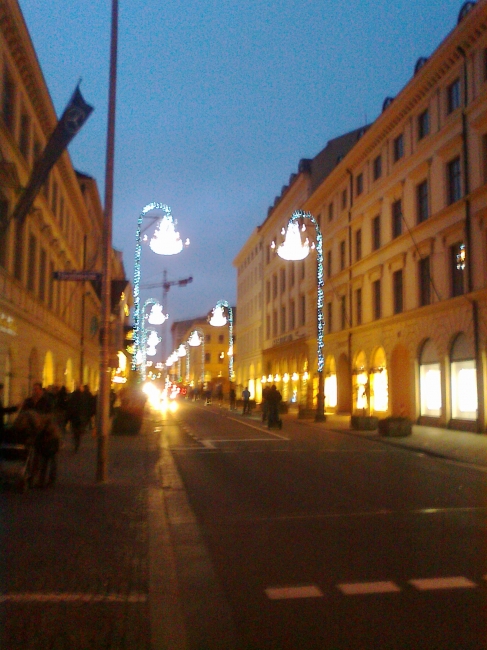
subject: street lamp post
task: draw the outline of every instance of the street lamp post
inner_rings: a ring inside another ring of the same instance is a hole
[[[233,378],[233,310],[227,301],[219,300],[212,312],[212,316],[209,320],[210,325],[218,327],[224,326],[227,322],[227,319],[224,314],[225,307],[228,311],[229,339],[228,358],[229,356],[229,382],[231,385]]]
[[[317,256],[317,333],[318,391],[317,406],[315,420],[322,421],[326,420],[324,405],[324,362],[323,351],[324,345],[323,288],[324,284],[323,273],[323,263],[322,234],[319,225],[311,213],[298,210],[293,213],[286,227],[281,233],[285,235],[285,240],[277,249],[277,253],[282,259],[292,261],[302,260],[306,258],[311,250],[316,248]],[[316,244],[310,244],[308,239],[303,243],[301,239],[301,231],[306,231],[305,220],[310,220],[316,231]],[[275,242],[272,247],[275,248]]]

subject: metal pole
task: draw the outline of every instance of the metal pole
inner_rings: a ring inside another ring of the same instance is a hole
[[[86,282],[81,283],[82,290],[81,313],[81,318],[80,351],[80,358],[79,381],[79,386],[83,385],[84,373],[85,340],[85,311],[86,289]],[[82,267],[83,271],[86,270],[86,259],[87,237],[86,233],[83,238],[83,260]]]
[[[105,187],[105,201],[103,239],[102,299],[102,343],[100,367],[100,382],[98,394],[97,413],[97,456],[96,479],[99,483],[107,480],[110,379],[109,356],[111,296],[111,270],[113,194],[114,174],[115,115],[116,95],[117,50],[118,28],[118,0],[112,0],[109,90],[106,162]]]

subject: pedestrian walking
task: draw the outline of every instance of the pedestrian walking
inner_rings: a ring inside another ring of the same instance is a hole
[[[235,410],[236,408],[236,393],[234,388],[232,387],[231,386],[229,396],[230,406],[230,410]]]
[[[79,449],[82,437],[86,432],[93,413],[93,402],[91,394],[77,387],[70,397],[68,405],[68,419],[70,423],[73,436],[73,440],[74,452],[77,453]]]
[[[21,407],[21,411],[33,410],[39,413],[49,413],[51,410],[51,400],[47,396],[40,382],[34,382],[31,396],[25,399]]]
[[[268,386],[267,386],[263,389],[262,394],[262,422],[266,422],[268,418],[269,408],[269,394],[271,390],[272,389]]]
[[[245,387],[242,393],[243,405],[243,414],[250,414],[250,392],[247,387]]]
[[[276,389],[278,388],[273,384],[267,396],[268,406],[268,428],[271,428],[272,425],[277,424],[281,428],[282,424],[279,415],[279,406],[282,400],[281,393]]]

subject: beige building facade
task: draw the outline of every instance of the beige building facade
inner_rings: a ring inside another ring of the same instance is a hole
[[[0,339],[0,381],[6,385],[4,403],[18,403],[30,393],[34,381],[41,381],[44,386],[65,385],[69,391],[80,383],[89,385],[93,391],[98,389],[100,301],[96,283],[55,280],[53,274],[58,272],[101,269],[101,254],[103,211],[96,183],[91,177],[76,172],[66,150],[50,173],[22,227],[12,220],[12,214],[22,189],[27,185],[34,163],[42,153],[47,141],[58,121],[24,21],[17,0],[1,0],[0,5]],[[123,325],[127,319],[130,290],[125,291],[123,261],[120,253],[112,252],[112,277],[120,282],[114,284],[112,295],[112,362],[114,375],[118,367],[117,350],[123,350]]]
[[[323,234],[325,397],[326,412],[378,415],[402,415],[427,424],[478,431],[486,431],[485,390],[487,331],[487,241],[486,237],[487,193],[487,4],[484,0],[462,6],[458,23],[430,57],[411,64],[412,79],[395,98],[386,98],[381,114],[371,126],[357,133],[356,141],[342,157],[338,156],[333,167],[317,185],[311,169],[311,186],[308,196],[297,207],[314,215]],[[301,292],[304,318],[302,344],[295,336],[284,342],[264,336],[263,359],[272,350],[281,367],[264,365],[263,377],[268,374],[284,392],[283,373],[300,381],[305,373],[312,386],[297,397],[308,405],[316,405],[317,378],[316,279],[316,252],[304,261],[304,277],[310,279]],[[277,246],[282,240],[281,229],[286,226],[293,208],[282,212],[273,211],[261,228],[264,256],[274,237]],[[263,282],[279,288],[284,266],[293,264],[273,257],[264,268]],[[276,308],[265,301],[261,320],[275,333],[285,299]],[[289,283],[282,293],[291,299]],[[311,240],[316,234],[308,226],[307,235]]]

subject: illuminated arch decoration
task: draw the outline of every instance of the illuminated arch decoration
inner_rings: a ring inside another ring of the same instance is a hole
[[[219,300],[213,310],[212,315],[209,321],[210,324],[217,327],[225,325],[227,323],[227,319],[224,314],[224,307],[228,310],[229,341],[228,358],[229,356],[229,381],[232,382],[234,377],[233,366],[233,309],[226,300]]]
[[[165,204],[154,202],[145,206],[139,215],[137,224],[133,290],[134,300],[133,354],[132,359],[132,369],[136,371],[137,365],[137,359],[140,359],[140,354],[142,343],[142,337],[143,329],[141,325],[140,285],[141,267],[142,240],[141,235],[143,219],[147,213],[153,210],[162,210],[164,214],[160,222],[156,231],[157,235],[151,241],[151,249],[158,254],[168,255],[175,254],[181,251],[183,246],[178,233],[175,230],[175,223],[172,216],[171,208]],[[172,241],[164,243],[162,236],[164,233]],[[186,240],[185,244],[189,245],[189,240]],[[152,245],[155,240],[156,244]]]

